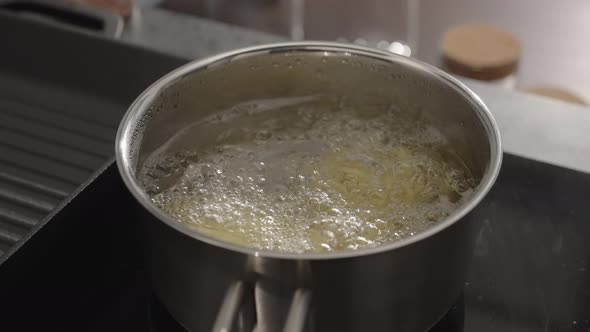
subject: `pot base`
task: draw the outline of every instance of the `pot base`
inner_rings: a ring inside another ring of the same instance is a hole
[[[158,298],[153,293],[150,298],[149,310],[150,332],[200,332],[198,331],[191,331],[185,328],[175,320]],[[430,329],[426,332],[462,332],[464,324],[464,298],[462,293],[455,303],[443,317]]]

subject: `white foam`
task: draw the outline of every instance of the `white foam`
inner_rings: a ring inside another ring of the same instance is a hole
[[[381,244],[412,235],[425,229],[450,213],[462,196],[469,194],[474,183],[463,163],[450,152],[442,135],[433,128],[419,124],[389,108],[367,114],[343,107],[329,108],[324,99],[302,104],[290,105],[279,112],[275,109],[251,122],[253,114],[225,117],[225,126],[218,134],[216,144],[203,150],[169,153],[160,150],[145,163],[140,178],[155,204],[175,218],[199,231],[224,240],[256,248],[299,253],[353,249]],[[193,124],[190,130],[198,134],[200,126]],[[181,139],[185,140],[191,136],[184,132]]]

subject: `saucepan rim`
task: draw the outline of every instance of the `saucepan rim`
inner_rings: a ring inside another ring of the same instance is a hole
[[[239,49],[227,52],[201,60],[193,61],[167,74],[147,88],[131,105],[125,114],[119,126],[116,138],[116,160],[119,171],[128,189],[139,203],[154,216],[168,226],[196,240],[229,250],[257,257],[300,260],[318,260],[348,258],[376,254],[397,249],[428,238],[442,231],[457,222],[472,210],[485,196],[493,185],[499,173],[502,157],[502,152],[499,128],[490,111],[478,96],[457,79],[439,69],[415,59],[397,55],[388,52],[355,45],[327,42],[314,42],[306,41],[269,44]],[[153,204],[147,194],[143,191],[138,183],[131,165],[131,144],[134,132],[153,101],[157,99],[161,91],[181,78],[211,66],[225,63],[239,58],[268,53],[280,53],[282,52],[324,52],[357,55],[398,63],[430,75],[445,83],[466,100],[477,114],[486,132],[488,138],[490,159],[480,183],[470,198],[448,216],[433,226],[410,237],[369,248],[321,253],[291,253],[276,251],[262,250],[228,243],[200,233],[177,221]]]

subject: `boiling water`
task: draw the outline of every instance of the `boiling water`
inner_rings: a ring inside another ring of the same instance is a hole
[[[310,98],[285,102],[261,101],[241,105],[187,127],[146,160],[140,172],[140,180],[156,205],[182,223],[188,225],[197,231],[228,242],[261,249],[297,253],[348,250],[375,246],[410,236],[427,228],[448,215],[475,186],[474,180],[461,160],[454,155],[439,132],[391,108],[379,107],[358,109],[320,98]]]

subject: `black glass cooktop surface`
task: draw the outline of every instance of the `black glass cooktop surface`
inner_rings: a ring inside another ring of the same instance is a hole
[[[463,331],[467,332],[590,331],[590,175],[505,154],[504,164],[496,185],[476,211],[479,232],[469,277],[465,285],[464,295],[436,327],[434,331]],[[141,261],[141,229],[134,214],[136,204],[123,186],[115,167],[111,164],[86,188],[56,215],[0,267],[0,331],[181,331],[180,326],[173,321],[152,294]]]

